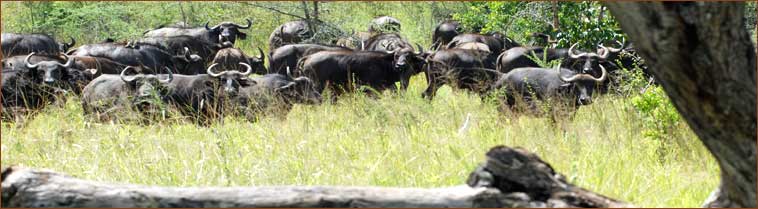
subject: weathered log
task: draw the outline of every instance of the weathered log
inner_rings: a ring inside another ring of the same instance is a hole
[[[305,186],[220,187],[160,187],[103,183],[79,179],[47,170],[36,170],[17,167],[5,168],[2,172],[2,207],[629,207],[630,205],[581,189],[569,184],[546,163],[533,154],[521,149],[513,149],[501,146],[492,149],[487,155],[488,159],[485,164],[472,173],[468,181],[471,186],[466,185],[443,188],[399,188],[377,187]]]

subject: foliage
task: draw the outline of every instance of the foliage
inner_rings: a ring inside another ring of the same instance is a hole
[[[548,34],[558,41],[558,47],[568,47],[574,43],[579,43],[580,48],[594,49],[597,44],[609,42],[611,40],[620,40],[623,35],[618,24],[607,9],[603,8],[598,2],[557,2],[557,11],[558,23],[556,27],[553,22],[552,2],[470,2],[468,10],[452,15],[457,20],[469,31],[478,32],[504,32],[509,36],[522,43],[532,43],[531,35],[536,32]]]
[[[662,140],[670,136],[676,127],[679,127],[680,123],[682,122],[678,113],[671,103],[663,90],[660,86],[654,86],[643,93],[636,96],[631,99],[632,105],[636,109],[642,120],[644,125],[643,135],[647,138],[658,140]]]

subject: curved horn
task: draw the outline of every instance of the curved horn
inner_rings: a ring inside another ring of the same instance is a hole
[[[188,47],[184,47],[184,56],[187,60],[191,60],[190,51]]]
[[[603,82],[607,77],[607,72],[605,68],[601,65],[598,66],[601,68],[601,77],[599,78],[593,78],[595,77],[591,78],[597,82]]]
[[[215,63],[213,64],[207,68],[207,74],[208,74],[212,77],[217,77],[221,75],[221,73],[214,73],[212,70],[215,66],[219,64],[220,63]]]
[[[206,22],[205,25],[205,29],[208,30],[213,30],[208,26],[209,22]]]
[[[561,75],[560,64],[556,67],[556,68],[558,75],[559,79],[564,82],[568,83],[572,82],[576,80],[583,75],[580,74],[577,74],[573,76],[566,78],[565,78]]]
[[[69,48],[75,45],[76,43],[75,39],[72,37],[70,37],[71,42],[69,43],[65,43],[63,44],[67,47],[65,48]]]
[[[37,67],[39,65],[35,64],[31,64],[29,61],[29,59],[37,52],[33,52],[29,54],[24,60],[26,68],[31,69],[33,69]]]
[[[173,79],[173,73],[170,68],[164,66],[164,68],[167,72],[168,78],[165,80],[160,80],[160,82],[164,83],[168,83],[172,81]]]
[[[249,64],[243,62],[239,62],[239,64],[244,66],[248,69],[244,72],[240,74],[243,76],[247,76],[252,73],[253,69],[252,68]]]
[[[618,43],[620,47],[619,48],[607,47],[610,51],[615,53],[618,52],[622,51],[626,43],[626,41],[624,37],[622,37],[622,42],[620,42],[617,40],[616,39],[616,43]]]
[[[259,56],[255,58],[257,58],[261,61],[259,62],[264,62],[265,56],[263,50],[259,47],[257,47],[257,48],[259,52]]]
[[[126,66],[128,67],[124,68],[120,74],[120,76],[121,80],[128,83],[131,82],[137,78],[135,77],[129,78],[125,78],[127,72],[131,69],[133,69],[133,67],[131,66]]]
[[[252,21],[250,19],[246,18],[247,24],[247,26],[243,27],[237,24],[235,24],[233,23],[234,26],[240,29],[247,29],[251,27],[252,25]]]
[[[574,44],[569,48],[568,52],[568,56],[569,54],[570,58],[577,59],[581,57],[582,56],[586,55],[588,53],[584,53],[576,54],[574,52],[574,48],[577,44],[578,46],[578,42]]]
[[[602,55],[601,53],[598,57],[601,59],[606,59],[609,55],[610,52],[609,49],[601,44],[598,46],[603,50]]]
[[[66,55],[64,54],[60,54],[66,59],[66,63],[64,64],[56,64],[64,68],[71,68],[73,66],[75,59],[76,58],[70,58]]]
[[[419,43],[416,43],[417,48],[418,46],[419,52],[415,55],[420,55],[424,53],[424,49],[422,47]]]

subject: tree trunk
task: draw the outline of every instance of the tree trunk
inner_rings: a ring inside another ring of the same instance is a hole
[[[704,205],[710,207],[756,207],[756,57],[755,47],[751,42],[743,20],[745,2],[678,2],[674,3],[654,2],[604,2],[610,10],[640,54],[650,66],[650,70],[660,83],[679,112],[699,138],[716,159],[721,169],[721,184]]]
[[[536,155],[525,150],[500,146],[492,149],[487,153],[487,162],[470,174],[467,185],[444,188],[406,188],[315,186],[216,187],[202,188],[158,187],[103,183],[78,179],[50,171],[42,170],[33,170],[15,167],[5,168],[0,176],[2,183],[2,207],[212,207],[408,207],[551,207],[634,207],[634,206],[593,193],[566,182],[562,175],[557,173]]]

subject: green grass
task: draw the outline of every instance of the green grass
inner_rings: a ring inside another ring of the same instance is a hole
[[[438,187],[464,184],[468,174],[484,159],[484,153],[494,145],[520,146],[538,154],[571,182],[599,193],[645,207],[698,207],[718,183],[718,168],[711,156],[686,125],[680,125],[666,142],[647,139],[642,135],[641,120],[628,99],[610,95],[598,98],[594,104],[580,108],[575,118],[554,124],[544,117],[499,114],[494,105],[482,103],[476,95],[443,87],[433,102],[427,102],[419,97],[426,85],[422,77],[416,76],[407,94],[398,95],[387,92],[378,100],[358,95],[347,97],[335,103],[316,106],[296,106],[285,118],[267,117],[256,123],[249,123],[241,118],[227,118],[224,123],[201,128],[189,122],[161,122],[144,126],[131,124],[85,123],[78,100],[72,96],[65,105],[49,107],[23,125],[2,123],[2,166],[17,165],[38,168],[48,168],[82,178],[102,181],[171,186],[333,185],[364,185],[410,187]],[[462,123],[470,113],[469,129],[459,132]]]

